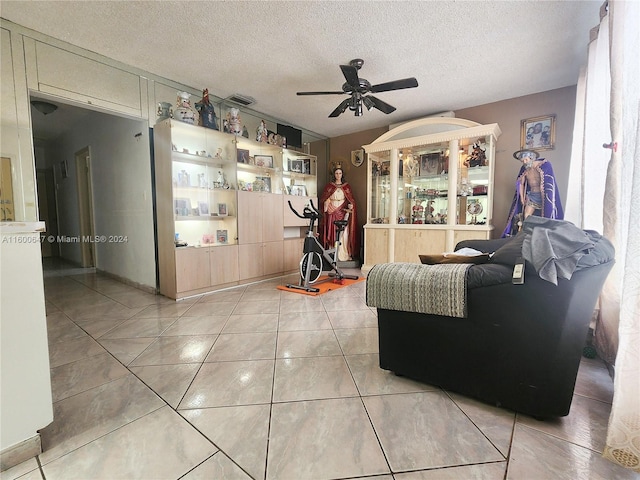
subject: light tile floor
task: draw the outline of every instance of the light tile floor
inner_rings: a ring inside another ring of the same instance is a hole
[[[44,453],[1,474],[2,480],[139,479],[227,479],[294,480],[367,478],[376,480],[501,479],[634,479],[636,475],[601,458],[613,392],[611,380],[601,360],[582,360],[570,416],[542,422],[385,372],[378,367],[376,313],[364,304],[365,282],[315,297],[276,290],[278,284],[294,281],[287,277],[177,302],[142,292],[94,272],[45,270],[45,286],[55,421],[41,431]]]

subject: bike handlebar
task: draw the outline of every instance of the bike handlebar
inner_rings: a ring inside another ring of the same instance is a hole
[[[305,205],[302,215],[296,211],[292,205],[290,200],[288,200],[289,206],[293,213],[300,218],[309,219],[313,218],[317,219],[321,216],[319,212],[313,204],[312,200],[309,200],[309,205]]]

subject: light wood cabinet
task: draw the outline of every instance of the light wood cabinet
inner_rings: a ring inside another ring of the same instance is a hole
[[[237,245],[230,245],[210,248],[209,258],[210,268],[210,286],[218,286],[230,284],[234,284],[239,278],[239,266],[238,261],[239,257]]]
[[[309,197],[283,195],[281,172],[283,149],[277,146],[262,144],[217,131],[168,119],[156,123],[154,130],[154,147],[160,293],[176,299],[225,287],[283,274],[285,270],[284,244],[285,238],[295,237],[298,242],[304,234],[300,224],[285,225],[284,198],[293,198],[296,205],[301,211]],[[306,176],[308,191],[315,191],[315,174]],[[316,159],[305,155],[314,166]],[[301,254],[301,246],[295,254],[299,258]]]
[[[209,247],[204,248],[186,247],[187,248],[176,249],[176,294],[202,289],[210,286],[211,276],[211,272],[209,254]]]
[[[446,234],[445,230],[406,229],[396,229],[392,232],[395,236],[394,249],[394,261],[414,263],[419,262],[419,255],[429,253],[425,250],[427,244],[429,246],[429,250],[444,251],[446,243]]]
[[[238,194],[238,242],[240,245],[274,241],[283,241],[283,235],[284,219],[282,205],[282,196],[277,194],[245,192],[241,190]]]
[[[258,278],[283,272],[283,238],[284,220],[282,204],[282,195],[240,191],[238,195],[238,209],[239,213],[238,226],[240,251],[239,272],[241,280]]]
[[[389,229],[385,228],[377,228],[377,226],[368,228],[365,224],[365,243],[364,252],[365,260],[364,265],[370,267],[379,263],[387,263],[389,260]]]
[[[256,279],[262,277],[264,270],[264,258],[262,252],[262,244],[258,243],[242,245],[238,245],[239,253],[239,279],[242,281],[250,279]]]
[[[263,275],[268,276],[282,273],[284,271],[283,240],[278,241],[268,242],[262,243],[263,267]]]

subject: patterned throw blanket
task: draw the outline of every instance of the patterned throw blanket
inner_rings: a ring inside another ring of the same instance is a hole
[[[389,263],[375,265],[370,271],[367,278],[366,295],[367,305],[371,307],[393,310],[466,318],[466,277],[467,271],[471,264],[449,264],[427,265],[411,263]]]

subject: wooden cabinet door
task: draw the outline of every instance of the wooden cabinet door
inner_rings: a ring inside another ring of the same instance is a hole
[[[239,276],[240,280],[245,280],[260,277],[263,275],[264,267],[263,255],[262,253],[263,249],[261,244],[252,244],[248,245],[238,245],[238,256]]]
[[[262,195],[261,204],[263,218],[262,225],[262,242],[282,242],[283,238],[284,220],[282,205],[282,195],[266,193]]]
[[[263,241],[263,210],[262,206],[265,194],[256,193],[252,192],[238,191],[238,244],[243,245],[259,243]]]
[[[379,263],[387,263],[389,260],[388,249],[389,251],[388,241],[389,229],[372,229],[365,229],[365,265],[370,267]]]
[[[264,242],[262,249],[264,270],[263,271],[263,275],[271,275],[283,272],[284,268],[283,251],[283,240],[275,242]]]
[[[212,286],[235,282],[239,281],[238,246],[236,245],[210,247],[210,257],[211,283]]]
[[[209,287],[211,279],[209,253],[209,248],[187,248],[176,249],[176,292],[184,292]]]
[[[446,230],[406,229],[395,229],[394,250],[393,262],[399,262],[420,263],[419,254],[438,254],[446,252]]]
[[[304,238],[294,238],[285,240],[283,250],[284,272],[299,271],[299,264],[303,254]]]

